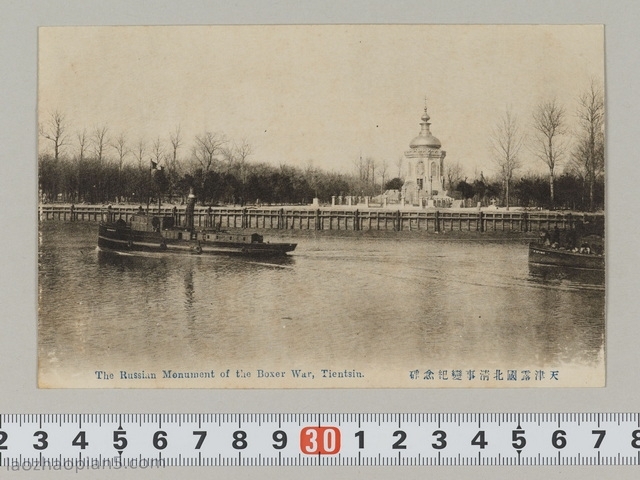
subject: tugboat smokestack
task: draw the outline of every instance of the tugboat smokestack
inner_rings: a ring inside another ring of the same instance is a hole
[[[194,215],[196,199],[195,195],[192,187],[188,196],[186,209],[185,222],[185,227],[189,230],[193,230],[194,226]]]

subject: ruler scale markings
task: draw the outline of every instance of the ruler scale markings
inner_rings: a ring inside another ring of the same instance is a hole
[[[2,414],[2,435],[8,434],[9,441],[0,437],[0,447],[10,445],[9,451],[2,449],[1,463],[6,465],[19,455],[24,459],[47,459],[47,453],[33,450],[32,429],[34,425],[47,433],[49,451],[63,460],[75,462],[109,458],[112,442],[92,441],[90,449],[78,451],[84,438],[74,445],[69,436],[75,427],[87,432],[87,438],[100,438],[104,432],[133,430],[127,436],[129,447],[118,454],[124,459],[131,454],[141,460],[151,458],[160,459],[167,465],[203,466],[209,464],[234,466],[241,465],[281,466],[286,465],[519,465],[555,465],[568,466],[591,465],[640,465],[640,450],[630,432],[636,430],[640,416],[636,413],[468,413],[397,413],[372,414],[363,413],[267,414],[244,413],[236,414]],[[164,428],[161,437],[178,438],[175,434],[191,436],[193,426],[207,431],[217,422],[222,434],[210,431],[203,452],[194,451],[192,442],[184,442],[184,447],[170,439],[170,449],[159,452],[151,448],[151,439],[139,441],[140,435],[145,438],[150,427]],[[329,431],[328,442],[341,441],[335,450],[315,449],[315,457],[301,454],[290,426],[297,424],[305,428],[316,425],[318,440]],[[249,450],[229,450],[231,446],[226,433],[235,424],[248,434]],[[281,453],[271,450],[271,437],[275,426],[287,433],[283,442],[290,444]],[[526,441],[525,453],[510,442],[516,421]],[[352,438],[355,431],[364,433],[363,439],[379,438],[373,442],[360,443]],[[402,430],[404,438],[390,438],[395,427]],[[443,433],[432,437],[436,424]],[[44,440],[35,435],[35,445],[42,445]],[[19,426],[25,433],[16,435]],[[205,416],[212,420],[207,426]],[[443,447],[431,449],[431,444]],[[594,433],[596,427],[603,431]]]

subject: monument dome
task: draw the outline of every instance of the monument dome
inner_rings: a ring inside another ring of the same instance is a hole
[[[410,148],[418,148],[423,147],[437,149],[441,148],[441,142],[436,137],[431,134],[430,129],[430,124],[429,122],[430,118],[427,112],[427,108],[425,104],[424,114],[422,115],[421,129],[420,133],[410,142]]]

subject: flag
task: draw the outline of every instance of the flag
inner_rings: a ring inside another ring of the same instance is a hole
[[[153,160],[154,159],[150,159],[151,166],[150,167],[151,173],[155,173],[157,171],[162,171],[164,168],[164,166],[159,164],[158,162]]]

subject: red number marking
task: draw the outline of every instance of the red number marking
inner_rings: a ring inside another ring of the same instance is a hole
[[[339,453],[341,445],[341,437],[339,427],[328,426],[326,427],[306,427],[301,430],[300,437],[300,446],[302,453],[312,455],[322,454],[323,455],[333,455]]]

